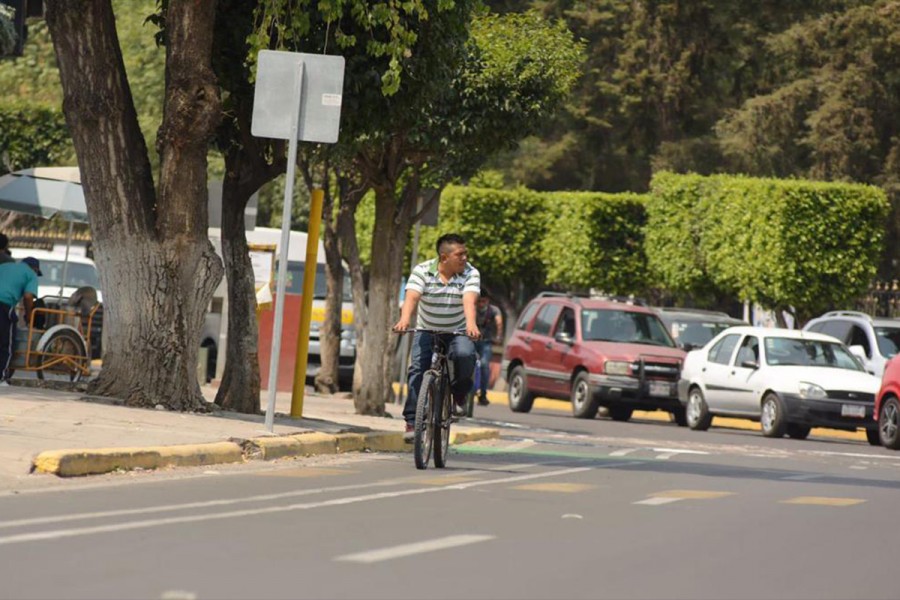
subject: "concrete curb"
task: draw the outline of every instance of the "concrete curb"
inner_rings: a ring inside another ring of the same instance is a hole
[[[409,452],[413,446],[403,441],[403,432],[373,431],[372,432],[331,434],[315,432],[276,437],[261,437],[248,440],[158,447],[61,450],[42,452],[34,460],[30,471],[68,477],[102,474],[110,472],[185,466],[199,466],[261,460],[367,451],[374,452]],[[452,432],[451,443],[456,444],[499,438],[499,429],[479,428]]]

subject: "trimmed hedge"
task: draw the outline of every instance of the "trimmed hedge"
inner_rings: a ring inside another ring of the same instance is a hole
[[[708,177],[659,173],[651,183],[646,251],[650,267],[663,285],[684,292],[710,281],[723,291],[770,308],[785,309],[793,306],[801,319],[835,307],[847,306],[864,291],[876,272],[889,207],[884,191],[876,187],[857,184],[768,179],[721,175]]]
[[[643,293],[648,285],[646,259],[644,251],[644,233],[647,196],[629,193],[614,194],[585,192],[554,192],[545,194],[549,215],[549,224],[542,246],[542,257],[547,273],[547,282],[569,288],[584,289],[595,288],[611,294]]]

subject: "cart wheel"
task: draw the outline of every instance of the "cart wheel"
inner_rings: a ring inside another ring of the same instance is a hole
[[[39,367],[37,373],[38,379],[44,379],[45,370],[68,377],[70,382],[78,382],[83,374],[81,367],[85,366],[87,361],[87,351],[84,340],[76,331],[66,328],[51,332],[48,338],[40,344],[38,349],[41,353]],[[65,361],[57,362],[61,357],[66,357]]]

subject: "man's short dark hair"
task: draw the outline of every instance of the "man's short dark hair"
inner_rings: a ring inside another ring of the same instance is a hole
[[[8,248],[9,244],[9,240],[7,235],[0,233],[0,250],[5,250]]]
[[[453,244],[460,245],[465,245],[465,241],[463,237],[457,234],[449,233],[439,237],[436,243],[436,251],[439,256],[443,253],[441,249],[446,249],[446,246]]]

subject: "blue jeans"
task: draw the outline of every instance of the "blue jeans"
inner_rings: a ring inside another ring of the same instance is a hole
[[[492,356],[492,349],[493,341],[481,341],[475,342],[476,350],[481,363],[480,384],[480,390],[475,390],[485,397],[488,386],[490,375],[490,363]]]
[[[411,359],[408,372],[408,393],[403,411],[404,420],[408,423],[414,423],[415,419],[416,406],[424,372],[431,368],[433,339],[433,334],[425,332],[416,332],[413,338]],[[454,364],[452,370],[455,377],[451,382],[451,391],[455,397],[463,397],[471,389],[475,363],[475,347],[473,342],[470,338],[463,336],[441,335],[442,342],[449,345],[448,357]]]

